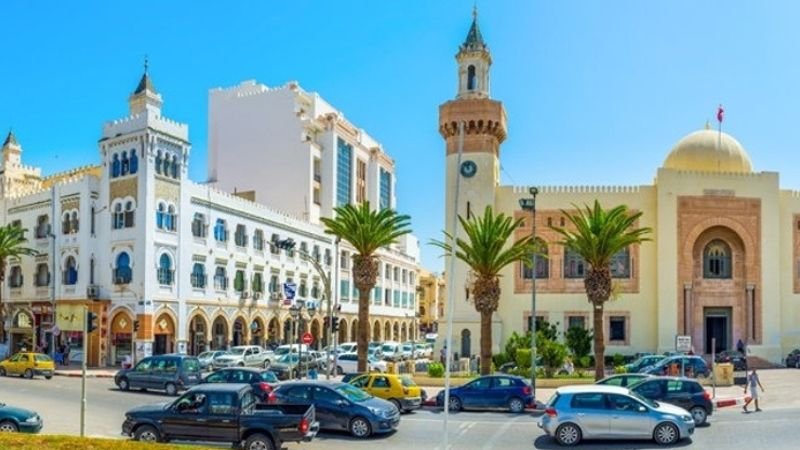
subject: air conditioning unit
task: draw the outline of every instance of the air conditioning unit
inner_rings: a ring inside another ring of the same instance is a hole
[[[242,291],[241,298],[243,299],[247,299],[249,296],[249,292],[245,291],[243,293]]]
[[[254,300],[259,300],[261,298],[262,294],[259,292],[255,292],[253,295]]]
[[[100,293],[100,289],[99,286],[95,285],[89,285],[87,288],[87,297],[90,299],[95,299],[99,298]]]
[[[281,298],[281,293],[277,292],[273,292],[272,294],[271,292],[270,298],[273,300],[280,300]]]

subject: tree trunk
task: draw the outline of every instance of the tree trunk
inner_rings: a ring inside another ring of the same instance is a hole
[[[5,274],[6,262],[5,258],[0,259],[0,344],[6,343],[6,339],[7,331],[5,325],[5,311],[3,303],[2,295],[4,287]],[[55,318],[55,312],[53,312],[54,316]]]
[[[481,375],[489,375],[491,371],[492,353],[492,311],[481,311],[481,325],[480,348],[480,371]]]
[[[353,255],[353,280],[359,291],[359,308],[358,315],[357,348],[358,362],[357,369],[359,373],[369,372],[368,359],[368,348],[370,327],[369,318],[370,299],[373,293],[374,287],[377,281],[379,266],[377,259],[372,256]]]
[[[595,379],[598,381],[605,377],[605,370],[604,355],[605,351],[604,334],[604,314],[603,303],[598,304],[593,304],[594,340],[595,366]]]

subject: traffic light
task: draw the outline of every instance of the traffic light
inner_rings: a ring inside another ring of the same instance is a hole
[[[277,241],[276,246],[281,249],[283,249],[289,251],[293,250],[295,246],[295,242],[291,238],[287,238],[287,239]]]
[[[133,325],[133,330],[134,332],[138,332],[139,327],[140,323],[139,320],[134,320]]]
[[[87,311],[86,316],[86,327],[87,333],[90,333],[97,329],[97,323],[96,325],[97,315],[91,311]]]
[[[337,317],[333,317],[331,318],[332,322],[332,330],[333,332],[337,332],[339,328],[339,318]]]

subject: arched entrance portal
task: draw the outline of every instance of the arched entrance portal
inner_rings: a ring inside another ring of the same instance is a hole
[[[400,330],[399,323],[395,322],[393,325],[393,329],[392,338],[393,341],[398,341],[400,338]]]
[[[237,346],[244,345],[245,343],[246,324],[243,318],[240,317],[235,320],[233,327],[232,346]]]
[[[153,353],[155,355],[170,353],[174,353],[175,324],[171,317],[166,313],[162,313],[156,320],[153,329],[154,336]]]
[[[471,349],[471,331],[468,329],[463,329],[461,333],[461,350],[460,357],[468,357],[472,354]]]
[[[219,316],[213,321],[212,332],[212,341],[211,346],[213,350],[226,350],[228,347],[228,327],[227,322],[223,316]]]
[[[130,315],[125,311],[119,311],[113,317],[111,324],[111,361],[117,366],[128,356],[133,357],[132,353],[133,331],[133,321]]]
[[[350,342],[357,342],[360,323],[359,323],[358,319],[353,319],[352,323],[351,324],[351,337]]]
[[[204,317],[198,314],[190,321],[189,336],[189,345],[190,347],[189,352],[193,355],[197,355],[207,350],[207,329],[208,325]]]
[[[34,343],[34,323],[32,315],[26,311],[19,311],[14,317],[12,321],[12,326],[10,332],[12,345],[11,346],[12,352],[15,353],[25,349],[29,351],[34,351],[33,341]]]
[[[291,318],[286,318],[284,322],[283,331],[283,336],[282,343],[285,344],[293,343],[294,341],[293,337],[294,333],[294,329],[293,322]]]
[[[251,339],[251,345],[263,346],[265,345],[264,338],[265,331],[264,324],[261,318],[257,317],[252,321],[250,325]]]
[[[314,339],[314,340],[311,346],[312,348],[317,349],[321,348],[321,345],[323,337],[321,332],[321,328],[320,323],[318,319],[313,319],[311,323],[310,332]]]
[[[277,318],[273,317],[269,322],[267,333],[268,344],[278,344],[280,340],[280,324]]]
[[[407,327],[406,323],[403,323],[401,326],[401,342],[405,342],[408,340],[407,333]]]
[[[385,340],[391,340],[391,323],[387,321],[384,326],[384,333],[383,335]]]
[[[371,339],[373,342],[377,341],[381,341],[381,327],[382,329],[380,322],[376,320],[374,323],[373,328]]]
[[[338,341],[340,344],[346,342],[348,342],[348,326],[347,322],[344,318],[340,318],[339,321],[339,334]]]

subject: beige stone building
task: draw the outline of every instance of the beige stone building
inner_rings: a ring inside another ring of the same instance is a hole
[[[606,207],[624,204],[643,213],[639,225],[653,228],[652,242],[630,248],[615,257],[612,270],[621,297],[607,304],[604,327],[608,354],[674,350],[676,335],[691,335],[696,353],[711,353],[713,340],[718,351],[735,347],[741,338],[752,355],[777,362],[800,341],[800,193],[781,188],[778,172],[754,170],[748,153],[735,138],[707,127],[680,138],[671,150],[665,148],[665,160],[649,186],[539,186],[536,217],[536,237],[546,243],[547,255],[538,258],[536,271],[518,264],[503,272],[501,305],[493,320],[493,344],[496,352],[512,332],[530,328],[532,279],[535,274],[538,298],[535,317],[559,323],[563,331],[570,326],[591,326],[591,312],[583,288],[584,261],[555,243],[557,237],[548,226],[565,224],[561,209],[598,200]],[[489,71],[492,57],[475,20],[458,53],[458,89],[456,98],[440,106],[440,131],[446,142],[446,229],[450,230],[455,217],[452,210],[458,186],[458,215],[480,214],[486,205],[525,220],[517,235],[531,234],[531,212],[520,210],[519,201],[530,196],[528,186],[501,186],[499,174],[500,147],[507,134],[506,113],[501,102],[490,98]],[[458,260],[453,273],[454,305],[453,349],[461,355],[478,353],[480,322],[468,293],[469,270]],[[458,156],[460,128],[464,128],[462,161]],[[445,338],[444,320],[440,317],[440,341]]]
[[[420,268],[418,271],[418,277],[417,298],[419,305],[418,316],[421,335],[430,334],[436,334],[442,325],[440,321],[444,316],[445,312],[446,286],[444,276]]]

